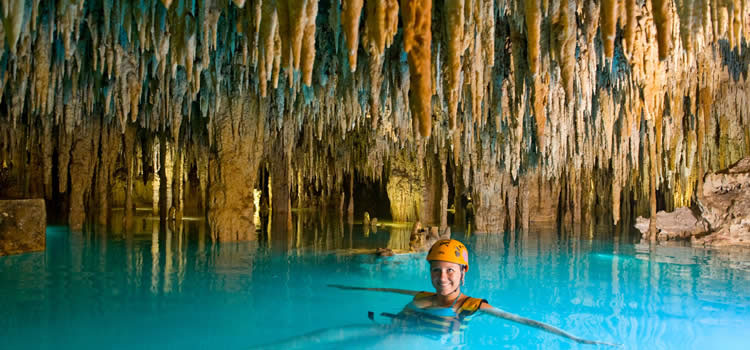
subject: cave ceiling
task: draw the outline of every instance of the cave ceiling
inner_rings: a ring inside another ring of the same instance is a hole
[[[446,163],[476,198],[518,185],[528,173],[568,194],[584,191],[598,181],[596,171],[606,171],[607,200],[618,207],[622,190],[637,193],[633,198],[650,198],[649,190],[662,185],[675,203],[688,202],[704,171],[721,168],[749,153],[748,54],[750,11],[745,0],[560,0],[433,0],[193,0],[73,1],[3,0],[0,42],[0,153],[4,167],[22,177],[38,174],[41,195],[49,197],[52,190],[89,193],[97,177],[110,178],[123,166],[132,178],[158,166],[159,152],[177,152],[181,167],[197,173],[202,187],[227,181],[225,172],[236,171],[250,188],[257,184],[257,168],[276,161],[286,165],[290,189],[302,181],[325,193],[340,192],[350,172],[376,181],[388,175],[398,154],[409,153],[413,163]],[[91,152],[91,160],[76,160],[76,152]]]

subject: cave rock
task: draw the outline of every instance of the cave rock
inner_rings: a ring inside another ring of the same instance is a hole
[[[698,198],[702,211],[702,215],[709,226],[710,234],[695,240],[694,244],[700,244],[708,246],[725,246],[729,245],[750,246],[750,157],[746,157],[725,170],[719,172],[707,174],[704,179],[703,189]]]
[[[689,240],[694,236],[702,234],[707,231],[707,227],[699,215],[694,214],[692,210],[688,208],[681,207],[672,212],[659,211],[656,215],[657,240],[662,241],[685,240]],[[643,239],[648,241],[650,219],[638,217],[635,227],[643,234]]]
[[[46,212],[44,199],[26,199],[24,200],[0,200],[0,256],[4,255],[15,254],[44,250],[46,246],[45,228],[46,222]]]
[[[683,207],[669,213],[660,210],[656,215],[657,240],[691,240],[694,245],[717,247],[726,246],[750,246],[750,157],[746,157],[728,168],[719,172],[707,174],[704,178],[702,189],[698,196],[697,202],[699,210],[698,216],[692,210]],[[639,217],[635,226],[643,233],[643,238],[647,240],[650,220]]]

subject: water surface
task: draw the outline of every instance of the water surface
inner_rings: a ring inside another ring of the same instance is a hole
[[[403,248],[408,245],[409,227],[382,226],[376,230],[365,230],[358,224],[351,226],[336,218],[304,218],[301,214],[290,231],[260,234],[259,241],[213,244],[202,220],[187,220],[182,227],[161,227],[154,218],[139,218],[135,231],[125,232],[118,228],[71,233],[64,227],[48,227],[46,252],[0,257],[0,336],[4,348],[105,349],[208,348],[242,349],[322,329],[369,323],[367,311],[397,313],[410,299],[404,295],[332,289],[329,284],[432,290],[424,254],[383,258],[354,254],[351,250],[381,247]],[[580,337],[622,344],[624,349],[748,349],[750,329],[750,255],[745,252],[715,251],[685,247],[651,247],[628,243],[628,239],[594,239],[552,230],[496,235],[468,235],[454,232],[454,237],[464,240],[470,251],[470,266],[464,293],[485,299],[498,308],[559,327]],[[510,348],[515,349],[595,349],[537,330],[484,315],[474,318],[462,341],[466,349]],[[340,348],[435,348],[435,340],[412,335],[397,334],[390,337],[365,337],[336,345]],[[379,324],[388,320],[375,317]]]

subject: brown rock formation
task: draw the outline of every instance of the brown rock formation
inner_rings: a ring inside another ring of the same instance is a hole
[[[387,190],[391,208],[391,214],[394,221],[413,221],[418,219],[422,211],[423,200],[422,196],[423,192],[423,173],[419,167],[414,154],[407,151],[398,153],[391,161],[391,172],[388,179]]]
[[[29,200],[0,200],[0,256],[14,254],[44,250],[46,247],[46,211],[45,204],[43,199],[31,199]]]
[[[655,225],[657,232],[656,237],[658,241],[677,240],[689,240],[696,235],[700,235],[706,232],[708,228],[699,216],[697,216],[688,208],[679,208],[674,211],[669,213],[660,210],[655,217]],[[640,231],[643,233],[644,240],[648,241],[650,238],[650,228],[652,220],[639,217],[635,226]]]
[[[710,173],[705,176],[702,193],[698,197],[698,215],[688,208],[679,208],[669,213],[661,211],[650,219],[638,218],[636,226],[643,234],[644,240],[652,239],[650,231],[655,227],[657,240],[692,240],[693,244],[709,246],[750,246],[750,157],[742,159],[727,169],[716,173]]]
[[[208,218],[214,240],[221,241],[255,239],[255,229],[253,221],[254,205],[252,190],[263,150],[264,111],[256,98],[239,95],[232,99],[219,98],[219,109],[212,123],[215,151],[211,153],[209,164],[209,201]],[[241,136],[248,135],[249,140]]]
[[[356,71],[357,65],[357,52],[359,44],[359,26],[363,4],[363,0],[342,0],[342,6],[341,23],[343,27],[347,45],[350,71],[352,72]]]
[[[246,238],[252,189],[269,183],[255,181],[262,158],[269,173],[279,151],[273,144],[282,133],[290,200],[317,206],[344,191],[347,178],[356,173],[358,183],[388,181],[395,219],[412,220],[428,212],[437,225],[448,221],[445,208],[456,207],[455,223],[461,223],[463,202],[471,196],[479,225],[488,231],[528,227],[538,220],[583,223],[601,218],[615,222],[695,203],[704,173],[722,169],[750,153],[747,38],[750,8],[744,2],[718,1],[475,1],[259,1],[196,1],[193,6],[172,6],[172,1],[145,0],[140,7],[126,2],[33,2],[30,11],[19,0],[5,3],[0,47],[7,59],[0,61],[0,102],[8,108],[0,112],[0,197],[21,198],[36,195],[66,203],[70,224],[77,229],[86,217],[104,222],[104,208],[165,203],[159,210],[164,217],[169,207],[207,213],[216,239]],[[408,165],[398,158],[410,152]]]
[[[696,241],[695,243],[713,246],[735,245],[750,246],[750,158],[744,158],[724,171],[706,175],[703,185],[703,190],[698,199],[703,217],[711,230],[711,234]]]
[[[88,196],[93,178],[93,173],[95,168],[96,156],[96,150],[98,146],[100,127],[100,121],[95,119],[87,122],[75,133],[71,136],[73,139],[71,151],[71,159],[69,167],[70,175],[70,206],[68,218],[68,223],[72,231],[80,231],[83,227],[84,222],[86,218],[86,210],[84,198]]]
[[[409,98],[411,112],[414,117],[414,129],[418,129],[422,137],[429,137],[431,133],[432,108],[431,107],[432,85],[431,58],[431,47],[432,35],[431,31],[432,21],[432,0],[402,0],[401,6],[404,31],[404,49],[408,55],[410,79]]]

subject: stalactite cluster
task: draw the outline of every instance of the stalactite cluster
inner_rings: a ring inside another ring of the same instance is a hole
[[[750,10],[745,1],[707,1],[479,0],[205,0],[69,1],[3,1],[0,43],[0,196],[37,197],[64,201],[71,227],[80,227],[86,217],[105,221],[111,207],[149,205],[163,212],[189,205],[205,211],[216,240],[247,239],[252,231],[252,188],[264,184],[263,171],[270,177],[274,198],[340,198],[355,177],[388,184],[395,219],[429,216],[442,222],[450,185],[457,214],[471,198],[478,231],[498,231],[551,220],[579,222],[604,215],[616,222],[631,216],[691,203],[706,171],[719,169],[750,153],[750,109],[748,81]],[[420,191],[390,190],[399,176]],[[421,175],[406,175],[409,169],[421,169]]]

